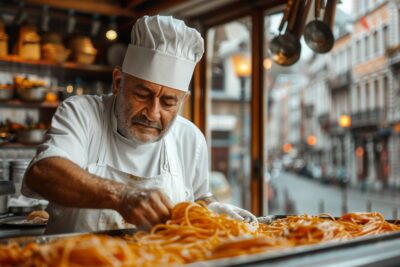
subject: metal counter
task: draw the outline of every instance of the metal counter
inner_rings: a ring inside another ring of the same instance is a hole
[[[45,229],[45,226],[29,226],[25,225],[19,226],[14,226],[4,225],[0,223],[0,239],[15,237],[26,236],[38,236],[43,234]],[[1,216],[0,214],[0,219],[8,218],[14,215],[12,214],[2,214]]]
[[[259,267],[263,266],[292,267],[305,267],[322,266],[337,267],[382,266],[400,266],[400,232],[392,232],[378,235],[363,237],[347,241],[334,241],[317,245],[303,246],[262,253],[208,261],[194,263],[185,265],[187,267],[208,267],[213,266],[217,267],[238,266],[254,266]],[[29,242],[47,243],[52,240],[64,237],[79,235],[83,233],[73,233],[75,234],[52,235],[45,235],[33,237],[12,238],[22,244]],[[36,235],[35,232],[45,230],[40,228],[38,229],[10,229],[6,230],[6,234],[19,235]],[[133,234],[137,229],[119,229],[121,230],[102,231],[96,233],[117,236],[128,234]],[[3,235],[3,227],[0,228],[0,243],[9,241],[12,239],[5,239]]]
[[[366,266],[370,267],[375,266],[379,267],[386,266],[400,266],[400,232],[397,232],[359,238],[348,241],[340,241],[308,246],[304,246],[276,251],[236,257],[189,264],[187,267],[206,267],[213,266],[217,267],[228,266],[252,266],[259,267],[263,266],[292,267],[310,267],[314,266],[347,267]]]

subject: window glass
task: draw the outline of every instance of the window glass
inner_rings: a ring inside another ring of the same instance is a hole
[[[346,212],[378,211],[388,219],[397,219],[400,182],[400,102],[396,96],[400,95],[399,83],[400,71],[400,41],[389,35],[389,29],[398,29],[398,19],[390,1],[381,1],[377,6],[371,1],[347,0],[338,5],[335,22],[335,44],[330,52],[322,54],[313,52],[301,38],[301,56],[299,61],[293,65],[284,67],[272,62],[264,72],[266,96],[267,120],[265,129],[266,151],[265,167],[269,175],[268,185],[265,189],[265,203],[268,207],[268,212],[274,214],[316,214],[324,212],[339,216]],[[270,47],[271,42],[278,33],[282,12],[265,14],[265,47]],[[268,48],[264,57],[274,58]]]
[[[368,59],[370,56],[370,49],[369,36],[367,36],[369,35],[365,36],[364,41],[364,50],[365,56],[364,54],[364,59]]]
[[[389,44],[389,28],[386,24],[383,28],[383,45],[384,49],[388,48]]]
[[[374,31],[373,36],[373,44],[374,54],[378,54],[379,52],[379,47],[378,32],[376,31]]]
[[[356,42],[356,54],[357,56],[356,61],[357,63],[361,61],[361,52],[362,54],[361,46],[361,42],[362,41],[358,40]]]
[[[210,145],[211,157],[211,187],[214,194],[220,201],[230,203],[250,209],[250,128],[251,70],[251,40],[250,36],[251,30],[251,19],[247,17],[208,29],[207,59],[208,63],[208,85],[210,114],[207,119],[209,132],[208,144]]]

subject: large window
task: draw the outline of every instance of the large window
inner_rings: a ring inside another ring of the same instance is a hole
[[[362,41],[358,40],[356,42],[356,61],[357,63],[361,62],[362,59],[360,58],[362,57],[361,42]]]
[[[379,42],[377,29],[375,32],[374,30],[373,37],[373,49],[374,55],[378,55],[379,53]]]
[[[389,44],[389,29],[388,25],[385,25],[383,28],[383,48],[386,49],[388,48]]]
[[[365,35],[364,46],[364,59],[369,59],[371,55],[370,52],[370,43],[369,41],[370,39],[368,35],[366,37]]]
[[[301,38],[302,49],[300,61],[290,67],[283,67],[270,60],[264,74],[267,97],[266,150],[267,158],[265,163],[270,177],[266,201],[269,206],[269,212],[275,214],[302,213],[317,214],[323,212],[338,216],[345,212],[366,211],[379,211],[388,219],[397,218],[398,210],[397,202],[400,185],[400,168],[397,167],[400,161],[400,134],[395,125],[400,125],[400,116],[390,115],[390,110],[394,110],[396,101],[389,96],[399,94],[399,63],[394,63],[400,52],[394,49],[391,54],[385,52],[389,44],[389,28],[396,27],[397,19],[392,17],[390,2],[383,1],[380,5],[373,5],[364,1],[349,0],[338,6],[343,10],[336,13],[335,45],[331,51],[325,54],[314,53]],[[265,17],[265,47],[269,47],[272,39],[277,35],[282,13],[267,13]],[[372,23],[372,16],[378,16],[382,21],[376,24]],[[351,64],[351,51],[353,51],[356,64]],[[391,48],[398,47],[400,43],[392,43]],[[355,18],[351,15],[355,12],[359,15]],[[263,56],[267,58],[271,55],[267,52]],[[380,60],[370,60],[376,56]]]
[[[208,90],[210,111],[208,118],[209,142],[211,153],[211,185],[213,192],[221,201],[230,202],[236,205],[250,209],[250,128],[251,70],[251,35],[251,19],[247,17],[232,22],[211,28],[207,31],[208,41],[207,54],[210,77],[207,77],[209,86]]]

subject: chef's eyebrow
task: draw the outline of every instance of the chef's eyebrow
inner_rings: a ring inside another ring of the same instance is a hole
[[[138,89],[145,90],[145,91],[154,95],[154,93],[150,88],[143,84],[139,84],[135,87]],[[170,99],[177,101],[178,101],[178,97],[176,95],[170,94],[165,94],[161,96],[163,97],[163,98],[167,100],[172,100]]]
[[[148,93],[153,93],[153,91],[148,87],[143,84],[139,84],[135,87],[138,89],[140,89],[150,92]]]
[[[163,95],[162,97],[166,100],[173,100],[178,101],[178,97],[174,95]]]

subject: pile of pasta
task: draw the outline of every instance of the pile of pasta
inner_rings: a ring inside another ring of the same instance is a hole
[[[171,219],[164,224],[160,224],[153,227],[150,232],[138,232],[131,236],[126,236],[122,238],[91,234],[65,238],[41,245],[32,243],[22,247],[15,243],[0,246],[0,266],[49,267],[117,266],[122,267],[179,265],[197,261],[207,260],[284,249],[289,249],[296,246],[307,245],[340,240],[347,240],[357,237],[400,230],[400,226],[386,222],[380,213],[349,213],[336,220],[327,215],[313,216],[307,215],[291,216],[273,221],[271,224],[251,224],[234,220],[225,215],[219,215],[208,210],[205,204],[199,203],[182,202],[176,205],[171,212]]]

